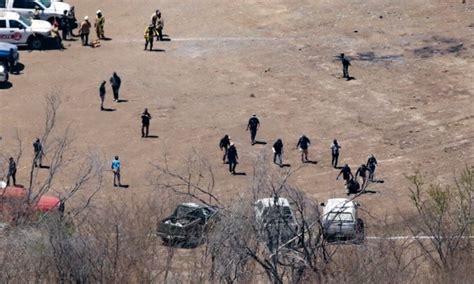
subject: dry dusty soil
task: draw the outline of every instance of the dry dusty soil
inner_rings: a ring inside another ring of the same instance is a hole
[[[21,51],[21,63],[25,66],[20,75],[11,76],[12,87],[0,91],[0,151],[4,157],[15,151],[15,130],[19,131],[25,148],[18,174],[19,183],[25,183],[28,175],[28,160],[32,158],[31,142],[41,133],[44,117],[44,96],[52,92],[59,93],[62,102],[58,118],[58,130],[70,125],[75,140],[69,156],[84,155],[91,151],[100,151],[109,164],[115,154],[122,159],[122,178],[128,189],[113,188],[111,172],[106,173],[107,183],[98,200],[137,195],[152,191],[153,164],[163,164],[165,153],[172,167],[179,170],[194,151],[210,161],[216,178],[215,194],[225,201],[250,190],[254,162],[261,153],[272,156],[271,145],[278,138],[283,139],[286,151],[284,159],[295,169],[301,165],[298,151],[294,150],[298,137],[303,133],[311,138],[310,158],[318,163],[306,165],[290,178],[290,182],[318,200],[344,196],[343,182],[335,179],[338,172],[331,167],[329,146],[335,137],[342,144],[340,163],[348,163],[354,171],[372,152],[378,159],[377,177],[386,183],[371,184],[368,188],[378,193],[362,195],[359,200],[375,218],[367,222],[368,228],[386,217],[395,220],[409,203],[406,175],[418,169],[442,183],[451,181],[455,172],[461,171],[465,164],[471,165],[474,157],[474,4],[459,1],[384,0],[380,1],[302,0],[295,1],[149,0],[70,0],[76,7],[78,17],[93,17],[97,9],[102,9],[106,18],[105,34],[112,40],[102,42],[99,48],[82,47],[79,40],[65,42],[67,50]],[[157,7],[162,11],[169,41],[155,43],[156,52],[143,52],[143,33],[152,13]],[[237,146],[240,158],[239,170],[247,176],[231,176],[222,163],[218,143],[223,134],[229,134]],[[107,88],[106,107],[116,110],[102,113],[99,109],[98,87],[101,80],[107,80],[114,70],[122,77],[121,97],[128,102],[113,103],[109,84]],[[262,122],[257,138],[269,144],[251,146],[248,133],[245,129],[248,118],[255,111]],[[152,115],[151,133],[159,138],[142,139],[140,133],[140,113],[147,107]],[[342,51],[352,59],[351,82],[341,79],[342,67],[336,56]],[[56,186],[59,193],[74,176],[74,163],[60,173]],[[268,161],[270,171],[287,171],[273,166]]]

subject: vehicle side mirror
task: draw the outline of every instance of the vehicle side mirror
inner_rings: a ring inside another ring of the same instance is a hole
[[[320,203],[320,206],[324,207],[325,205],[324,201],[323,203]]]

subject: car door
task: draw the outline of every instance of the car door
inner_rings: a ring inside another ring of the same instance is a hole
[[[9,42],[10,34],[9,30],[7,27],[7,20],[3,19],[0,19],[0,41],[3,42]]]
[[[8,22],[9,27],[8,28],[9,37],[7,42],[9,42],[15,44],[20,44],[25,43],[27,39],[25,37],[25,29],[26,27],[20,22],[16,20],[11,20],[12,19],[8,20]]]

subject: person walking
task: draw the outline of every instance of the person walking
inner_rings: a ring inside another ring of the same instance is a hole
[[[351,64],[349,60],[345,57],[344,53],[341,53],[340,56],[343,68],[343,78],[346,78],[348,81],[350,78],[348,69]]]
[[[100,85],[99,90],[99,95],[101,104],[100,107],[101,111],[105,110],[104,109],[104,104],[106,92],[106,86],[105,88],[106,82],[107,81],[103,80]]]
[[[141,116],[142,124],[141,132],[142,134],[142,138],[148,137],[149,133],[149,129],[150,121],[152,118],[150,114],[149,113],[147,108],[145,108],[145,109]]]
[[[357,170],[355,176],[356,180],[358,176],[360,176],[362,180],[361,185],[361,189],[364,190],[367,185],[367,172],[370,172],[368,168],[367,168],[365,164],[361,164],[361,165]]]
[[[16,164],[12,156],[11,158],[10,156],[9,160],[9,164],[7,178],[7,186],[10,185],[10,177],[12,178],[13,186],[16,186],[16,173],[17,169]]]
[[[339,155],[339,150],[341,147],[336,139],[334,139],[332,144],[330,148],[331,148],[332,160],[332,164],[333,168],[337,168],[338,159]]]
[[[299,139],[296,146],[297,149],[298,147],[301,152],[301,161],[304,163],[308,162],[308,149],[310,145],[310,140],[307,136],[303,135],[299,138]]]
[[[256,140],[255,140],[257,132],[258,128],[259,130],[260,123],[258,118],[257,118],[255,113],[253,113],[252,117],[249,119],[248,124],[246,130],[248,131],[250,128],[251,144],[254,145],[256,144]]]
[[[155,28],[158,34],[157,36],[157,40],[163,41],[163,36],[164,20],[161,14],[160,10],[156,10],[154,14],[152,15],[151,22]]]
[[[83,22],[81,22],[79,30],[80,35],[83,47],[84,46],[88,46],[88,41],[91,27],[91,23],[89,21],[89,17],[87,16],[85,16]]]
[[[110,82],[113,92],[114,102],[118,102],[119,98],[119,91],[121,84],[121,79],[117,74],[116,72],[113,72],[113,74],[111,78],[110,77]]]
[[[226,161],[226,160],[228,149],[230,145],[230,138],[227,134],[220,140],[219,144],[220,150],[224,152],[223,157],[223,162],[225,165]]]
[[[96,30],[96,34],[98,39],[104,39],[105,37],[104,30],[105,22],[105,18],[103,15],[101,10],[98,10],[96,13],[96,19],[94,25],[94,26]]]
[[[343,175],[343,179],[346,181],[346,185],[350,180],[352,180],[354,177],[348,164],[345,164],[343,168],[341,170],[336,179],[337,181],[341,174]]]
[[[120,177],[121,163],[119,159],[119,156],[115,156],[115,159],[112,161],[111,168],[114,174],[114,187],[116,187],[117,185],[116,181],[118,181],[118,186],[121,186],[122,186],[120,181]]]
[[[43,146],[39,138],[38,137],[34,143],[33,142],[34,154],[34,167],[38,167],[38,164],[41,169],[42,165],[42,158],[44,153],[43,150]]]
[[[369,181],[374,182],[374,178],[375,170],[377,165],[377,161],[374,155],[372,153],[369,157],[366,165],[369,171]]]
[[[145,40],[145,45],[144,50],[146,51],[149,44],[149,51],[152,51],[153,49],[154,36],[158,35],[157,34],[154,24],[150,24],[145,30],[144,36]]]
[[[67,38],[69,34],[69,29],[70,31],[69,24],[70,20],[68,15],[68,11],[64,9],[62,17],[60,18],[60,22],[62,33],[62,39],[64,40],[68,40]]]
[[[231,141],[230,146],[227,151],[227,155],[229,166],[229,172],[233,175],[235,175],[236,174],[235,169],[238,162],[238,155],[237,150],[233,142],[232,143]]]
[[[272,149],[274,153],[273,162],[275,164],[278,164],[281,167],[283,163],[282,159],[283,149],[283,143],[281,139],[277,139],[277,140],[273,145]],[[278,159],[278,163],[277,163],[277,159]]]

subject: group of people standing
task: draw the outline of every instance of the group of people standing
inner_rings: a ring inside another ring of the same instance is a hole
[[[44,155],[43,146],[43,145],[39,138],[37,138],[33,144],[34,156],[33,161],[33,165],[36,169],[36,167],[43,168],[42,159]],[[10,183],[10,179],[12,179],[13,185],[13,187],[17,185],[16,181],[17,165],[15,160],[12,156],[11,158],[10,156],[9,161],[7,176],[7,184],[9,187]]]
[[[106,39],[105,34],[105,18],[101,10],[97,10],[96,15],[94,26],[96,34],[98,40],[101,40]],[[85,16],[79,27],[79,32],[83,46],[89,46],[89,36],[92,25],[89,20],[89,16]]]
[[[365,189],[369,181],[373,182],[375,170],[377,165],[377,161],[374,155],[370,155],[366,164],[362,164],[358,169],[355,176],[352,173],[350,167],[346,164],[342,167],[340,172],[336,178],[338,180],[340,175],[342,175],[347,184],[354,179],[361,177],[362,189]],[[230,137],[227,133],[219,142],[219,146],[221,150],[224,153],[222,159],[224,164],[229,163],[229,172],[232,174],[236,174],[235,169],[238,162],[238,156],[235,144],[231,141]],[[296,147],[301,153],[301,162],[304,163],[311,162],[308,158],[308,154],[311,141],[305,134],[302,134],[297,141]],[[255,145],[259,142],[256,139],[257,132],[260,127],[260,121],[254,112],[248,121],[246,130],[250,132],[251,145]],[[273,153],[273,163],[283,167],[283,150],[284,146],[282,138],[278,138],[274,143],[272,147]],[[336,139],[334,139],[330,147],[332,160],[330,161],[333,168],[338,169],[339,154],[341,147]]]
[[[144,35],[145,41],[145,45],[144,50],[146,51],[149,46],[149,51],[153,51],[153,44],[155,36],[157,40],[162,41],[163,41],[163,36],[164,20],[161,14],[160,10],[157,9],[153,15],[151,17],[151,23],[146,27]]]

